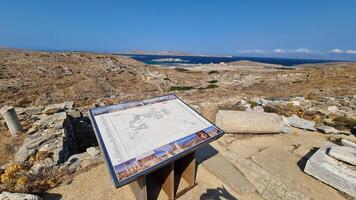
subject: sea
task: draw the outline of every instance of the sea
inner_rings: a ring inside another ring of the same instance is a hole
[[[132,54],[128,55],[126,54],[124,55],[129,56],[134,59],[142,62],[147,64],[162,65],[171,65],[194,64],[209,64],[213,63],[215,64],[223,62],[226,63],[236,61],[246,60],[264,63],[284,65],[285,66],[293,66],[301,64],[325,63],[330,62],[340,62],[340,60],[303,59],[287,58],[283,58],[251,57],[229,56],[224,57],[222,56],[184,56],[162,55],[144,55]]]

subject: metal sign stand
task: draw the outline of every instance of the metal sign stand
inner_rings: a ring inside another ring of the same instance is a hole
[[[193,152],[189,154],[168,164],[149,174],[140,177],[130,184],[130,186],[138,200],[146,200],[157,199],[159,193],[163,190],[169,199],[175,199],[183,194],[192,188],[196,185],[196,154],[197,153]],[[185,183],[182,188],[183,183]]]

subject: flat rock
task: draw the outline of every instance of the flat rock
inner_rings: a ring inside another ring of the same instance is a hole
[[[37,115],[42,114],[43,107],[28,107],[24,109],[24,112],[28,115]]]
[[[224,157],[219,154],[216,155],[203,162],[202,165],[205,167],[216,176],[220,179],[226,184],[233,188],[241,194],[247,193],[251,193],[255,191],[255,189],[251,184],[239,170],[231,163]]]
[[[296,200],[311,199],[297,187],[292,184],[288,181],[284,181],[267,170],[266,170],[251,160],[247,159],[241,157],[235,153],[228,152],[224,152],[223,155],[225,157],[237,167],[245,176],[250,183],[255,187],[258,192],[264,199],[271,200]]]
[[[288,120],[291,126],[298,128],[309,130],[315,131],[316,130],[315,127],[315,122],[307,120],[300,118],[297,116],[291,116],[293,117],[289,117]]]
[[[337,160],[327,155],[326,151],[332,147],[337,147],[339,146],[328,142],[313,155],[307,162],[305,167],[304,172],[320,180],[329,185],[354,197],[356,197],[356,167]]]
[[[317,130],[325,134],[332,134],[330,133],[337,134],[338,132],[338,130],[333,127],[329,126],[326,126],[325,125],[317,127]]]
[[[228,133],[248,133],[246,134],[255,133],[280,133],[282,129],[283,125],[282,118],[278,114],[272,113],[259,112],[241,111],[219,110],[216,117],[216,125],[221,128]]]
[[[20,193],[12,193],[4,191],[0,194],[0,200],[39,200],[43,199],[39,197],[40,196],[30,194]]]
[[[356,149],[356,143],[355,143],[351,141],[346,139],[342,139],[341,142],[342,145],[346,147],[350,147]]]
[[[338,146],[339,147],[334,146],[336,147],[331,147],[329,151],[328,150],[328,155],[336,159],[355,166],[356,164],[356,149],[350,147]]]
[[[43,109],[42,113],[49,115],[52,114],[56,113],[64,109],[65,108],[65,104],[52,104],[54,105],[50,105]]]

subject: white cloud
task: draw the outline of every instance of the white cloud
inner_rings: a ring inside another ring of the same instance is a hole
[[[273,52],[276,53],[284,53],[286,51],[283,49],[274,49]]]
[[[254,49],[256,50],[247,50],[239,51],[239,53],[265,53],[266,51],[258,49]]]
[[[296,49],[291,52],[302,53],[311,53],[312,51],[308,49],[302,48],[298,48],[300,49]]]
[[[332,53],[335,53],[340,54],[338,53],[342,53],[345,51],[335,48],[337,49],[333,49],[328,52]]]
[[[356,54],[356,50],[346,50],[346,53],[351,54]]]

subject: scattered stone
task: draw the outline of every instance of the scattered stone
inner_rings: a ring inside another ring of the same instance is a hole
[[[356,175],[355,173],[356,167],[337,160],[327,155],[326,151],[331,147],[337,147],[339,146],[328,142],[321,148],[315,153],[313,155],[307,162],[305,167],[304,172],[320,180],[329,185],[354,197],[356,197]]]
[[[341,144],[346,147],[350,147],[356,149],[356,143],[353,142],[346,139],[341,139]]]
[[[283,126],[282,118],[277,114],[273,113],[257,112],[241,111],[219,110],[216,117],[216,125],[221,128],[228,133],[280,133]]]
[[[28,115],[32,116],[33,115],[37,115],[42,114],[43,107],[28,107],[24,109],[24,112]]]
[[[317,127],[317,130],[325,134],[332,134],[330,133],[337,134],[338,132],[338,130],[330,126],[326,126],[325,125]]]
[[[315,122],[307,120],[300,118],[299,117],[294,115],[294,116],[288,118],[288,120],[291,126],[298,128],[314,131],[316,130],[314,126],[315,126]]]
[[[338,129],[337,134],[349,135],[352,134],[348,131],[343,131],[339,130]]]
[[[259,112],[264,112],[264,108],[261,106],[256,106],[252,108],[252,111]]]
[[[334,146],[336,147],[331,147],[329,151],[328,150],[328,155],[336,159],[355,166],[356,164],[356,149],[350,147],[338,146],[339,147]]]
[[[219,104],[214,103],[206,102],[201,104],[200,103],[201,113],[206,119],[207,119],[212,122],[215,120],[216,114],[217,113],[219,108],[218,105]]]
[[[0,194],[0,200],[42,200],[42,198],[38,197],[40,196],[30,194],[20,193],[12,193],[4,191]]]
[[[52,159],[51,158],[47,158],[45,159],[35,163],[31,168],[31,173],[36,174],[36,175],[41,173],[46,170],[52,168],[54,165],[54,163]]]
[[[290,134],[292,133],[292,129],[287,117],[283,116],[282,115],[283,126],[281,132],[283,133]]]
[[[331,106],[327,108],[327,110],[333,113],[339,111],[338,107],[336,106]]]
[[[56,113],[64,109],[65,107],[65,105],[63,104],[52,104],[54,105],[50,105],[45,108],[42,112],[43,113],[48,115]]]
[[[100,154],[100,151],[94,147],[90,147],[86,149],[86,151],[90,156],[94,157]]]

